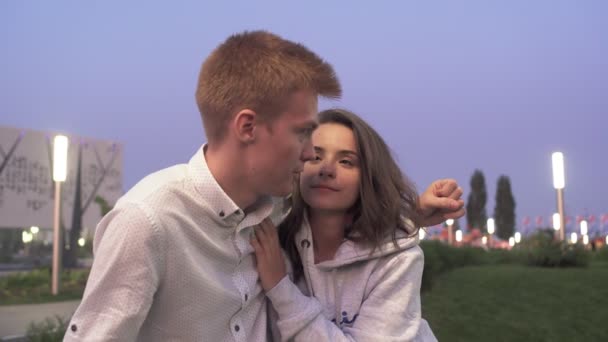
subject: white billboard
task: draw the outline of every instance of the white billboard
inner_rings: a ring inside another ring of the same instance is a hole
[[[53,220],[54,183],[52,177],[52,142],[56,132],[47,132],[0,126],[0,228],[24,228],[37,225],[42,228],[51,228]],[[112,206],[123,193],[122,182],[122,167],[123,145],[113,142],[65,134],[69,137],[67,181],[61,185],[62,209],[62,221],[67,230],[72,226],[73,211],[76,200],[79,155],[81,156],[80,171],[82,222],[84,230],[92,230],[101,218],[100,206],[95,199],[99,196]]]

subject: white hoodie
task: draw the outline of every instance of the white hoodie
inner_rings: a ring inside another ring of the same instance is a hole
[[[424,259],[417,237],[408,238],[403,234],[397,237],[397,246],[390,240],[384,243],[370,255],[371,249],[365,247],[346,239],[337,251],[334,259],[314,265],[313,239],[307,219],[296,236],[296,242],[303,265],[304,277],[295,285],[287,276],[266,294],[276,312],[270,311],[274,334],[277,340],[316,341],[437,341],[426,321],[421,318],[420,290]]]

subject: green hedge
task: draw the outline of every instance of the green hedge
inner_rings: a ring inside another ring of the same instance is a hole
[[[594,254],[593,260],[596,262],[607,263],[608,263],[608,246],[604,246],[596,251]]]
[[[33,322],[29,324],[26,335],[29,342],[58,342],[62,341],[68,326],[69,320],[57,315],[53,318],[48,318],[41,322]]]
[[[61,275],[61,283],[60,294],[56,296],[51,295],[51,273],[50,268],[43,268],[25,272],[18,273],[0,278],[0,301],[3,305],[14,304],[36,303],[74,299],[81,299],[89,273],[89,269],[64,270]]]
[[[524,256],[525,264],[530,266],[549,267],[588,267],[591,258],[590,251],[585,250],[584,246],[580,244],[569,244],[566,242],[556,240],[549,234],[541,232],[527,239],[517,246],[516,250]]]
[[[476,247],[451,247],[438,241],[422,241],[420,245],[424,252],[425,262],[422,280],[422,291],[427,291],[431,289],[438,275],[455,268],[467,266],[495,264],[518,264],[543,267],[588,267],[592,254],[579,244],[571,244],[554,240],[552,236],[543,232],[541,232],[523,241],[511,250],[496,249],[486,250]],[[595,253],[594,260],[603,260],[608,262],[608,248],[604,248]]]
[[[430,290],[438,275],[457,267],[462,267],[468,265],[480,265],[489,263],[492,259],[488,257],[488,252],[480,248],[472,247],[462,247],[458,248],[452,247],[438,241],[422,241],[421,246],[424,252],[425,261],[424,266],[424,270],[422,280],[422,291]]]

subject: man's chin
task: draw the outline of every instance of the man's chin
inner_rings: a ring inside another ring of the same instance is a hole
[[[293,184],[291,183],[288,185],[286,185],[280,188],[277,188],[271,195],[275,197],[285,197],[290,195],[293,191]]]

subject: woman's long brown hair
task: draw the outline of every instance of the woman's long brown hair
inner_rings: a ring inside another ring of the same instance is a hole
[[[319,113],[319,125],[330,123],[340,124],[351,129],[354,135],[360,162],[360,187],[358,199],[350,211],[353,216],[352,225],[345,228],[345,238],[369,246],[374,250],[390,237],[396,244],[396,237],[397,231],[401,230],[410,235],[415,235],[417,231],[412,222],[418,222],[416,213],[417,193],[415,187],[403,174],[391,154],[390,150],[380,135],[369,125],[354,113],[341,109],[330,109]],[[284,221],[279,225],[279,236],[281,245],[288,255],[293,265],[294,273],[294,280],[298,280],[303,274],[303,267],[298,252],[295,239],[296,233],[301,229],[306,211],[308,207],[301,197],[298,180],[296,182],[291,200],[291,211]]]

